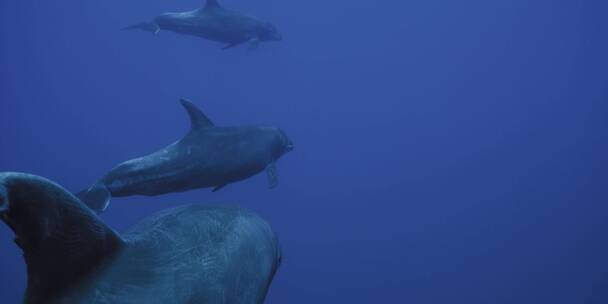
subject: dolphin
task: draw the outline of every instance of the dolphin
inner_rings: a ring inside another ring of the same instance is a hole
[[[246,304],[263,303],[273,277],[281,263],[281,251],[276,236],[266,222],[251,212],[237,208],[188,205],[166,210],[145,219],[122,236],[103,223],[99,217],[76,197],[59,185],[42,177],[21,173],[0,173],[0,219],[15,233],[15,242],[22,250],[27,269],[27,286],[23,303],[29,304],[48,303],[72,304],[79,303],[93,304],[126,303],[175,304],[197,303],[214,304]]]
[[[137,29],[152,32],[157,34],[162,30],[172,31],[177,33],[195,36],[218,42],[225,43],[224,50],[245,43],[249,43],[250,49],[257,48],[260,42],[273,41],[281,41],[282,37],[273,24],[268,22],[265,22],[253,17],[244,15],[238,12],[221,7],[217,0],[207,0],[205,7],[190,11],[180,12],[165,13],[158,16],[151,22],[144,22],[123,28],[123,30],[132,30]]]
[[[248,178],[266,170],[270,188],[274,188],[278,183],[276,161],[283,155],[293,149],[293,143],[282,130],[274,127],[253,126],[233,127],[216,127],[207,116],[188,100],[180,99],[181,103],[189,115],[191,123],[191,129],[183,138],[165,148],[146,156],[130,160],[120,164],[110,171],[91,187],[76,195],[91,208],[101,213],[106,209],[112,196],[119,197],[138,195],[153,196],[202,188],[213,187],[214,193],[228,184]]]

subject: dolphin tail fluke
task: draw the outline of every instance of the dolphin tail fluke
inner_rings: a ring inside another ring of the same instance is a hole
[[[80,192],[76,194],[79,199],[91,209],[100,214],[104,212],[107,208],[109,204],[111,198],[111,194],[109,190],[102,184],[97,184],[92,187],[86,190]]]
[[[144,23],[140,23],[122,28],[122,30],[141,30],[151,32],[157,35],[160,30],[160,28],[158,24],[154,22],[142,22]]]

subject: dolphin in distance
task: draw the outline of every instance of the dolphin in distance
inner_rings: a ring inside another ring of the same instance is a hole
[[[225,45],[222,49],[228,49],[237,46],[241,44],[248,43],[250,49],[256,49],[261,42],[278,41],[282,41],[282,36],[274,24],[222,7],[217,0],[207,0],[206,5],[202,8],[184,12],[172,12],[164,13],[154,18],[152,21],[140,23],[123,28],[123,30],[141,30],[151,32],[157,34],[162,30],[171,31],[176,33],[199,37],[205,39],[222,43]]]

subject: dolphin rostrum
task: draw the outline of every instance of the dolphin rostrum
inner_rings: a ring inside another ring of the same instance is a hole
[[[152,32],[156,34],[162,30],[172,31],[177,33],[195,36],[227,44],[222,49],[227,49],[245,43],[249,43],[251,49],[256,48],[260,42],[271,41],[281,41],[282,37],[273,24],[268,22],[265,22],[253,17],[244,15],[238,12],[226,9],[220,6],[217,0],[207,0],[205,7],[187,12],[179,12],[165,13],[158,16],[152,21],[136,24],[122,29],[127,30],[137,29]]]
[[[238,208],[220,208],[197,205],[184,206],[163,211],[144,220],[121,236],[104,224],[99,217],[76,197],[60,186],[44,178],[21,173],[0,173],[0,219],[15,233],[15,242],[22,250],[27,269],[27,286],[23,304],[78,304],[134,303],[173,304],[207,303],[262,304],[281,259],[281,252],[276,236],[266,222],[252,213]]]
[[[270,188],[274,188],[278,182],[276,162],[281,156],[293,149],[293,144],[283,131],[274,127],[252,126],[230,127],[216,127],[207,116],[189,101],[182,99],[181,103],[189,115],[191,122],[191,129],[183,138],[165,148],[146,156],[130,160],[120,164],[109,172],[90,188],[77,194],[79,198],[97,212],[103,212],[107,207],[112,196],[119,197],[138,195],[154,196],[168,193],[185,191],[193,189],[211,187],[216,191],[231,183],[246,179],[265,170],[267,174]]]

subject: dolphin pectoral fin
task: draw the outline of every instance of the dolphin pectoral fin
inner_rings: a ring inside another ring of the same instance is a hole
[[[152,32],[154,35],[158,35],[161,29],[159,25],[158,24],[154,22],[149,22],[151,23],[147,24],[143,30]]]
[[[218,186],[212,189],[212,192],[216,192],[220,190],[226,186],[228,184],[225,184]]]
[[[145,22],[141,23],[122,28],[122,30],[141,30],[151,32],[155,34],[156,36],[160,30],[160,29],[159,25],[155,22]]]
[[[258,48],[260,43],[260,41],[258,37],[254,37],[248,41],[249,45],[248,50],[252,51]]]
[[[97,184],[92,187],[86,190],[80,192],[76,194],[77,199],[78,198],[86,205],[97,213],[100,214],[104,212],[107,208],[109,204],[111,198],[111,194],[107,188],[102,184]]]
[[[267,177],[268,179],[269,189],[271,189],[275,188],[278,184],[278,178],[277,167],[274,161],[273,163],[269,164],[266,169]]]
[[[231,43],[223,47],[222,46],[222,50],[226,50],[234,47],[241,44],[241,42],[236,42],[238,43]]]

